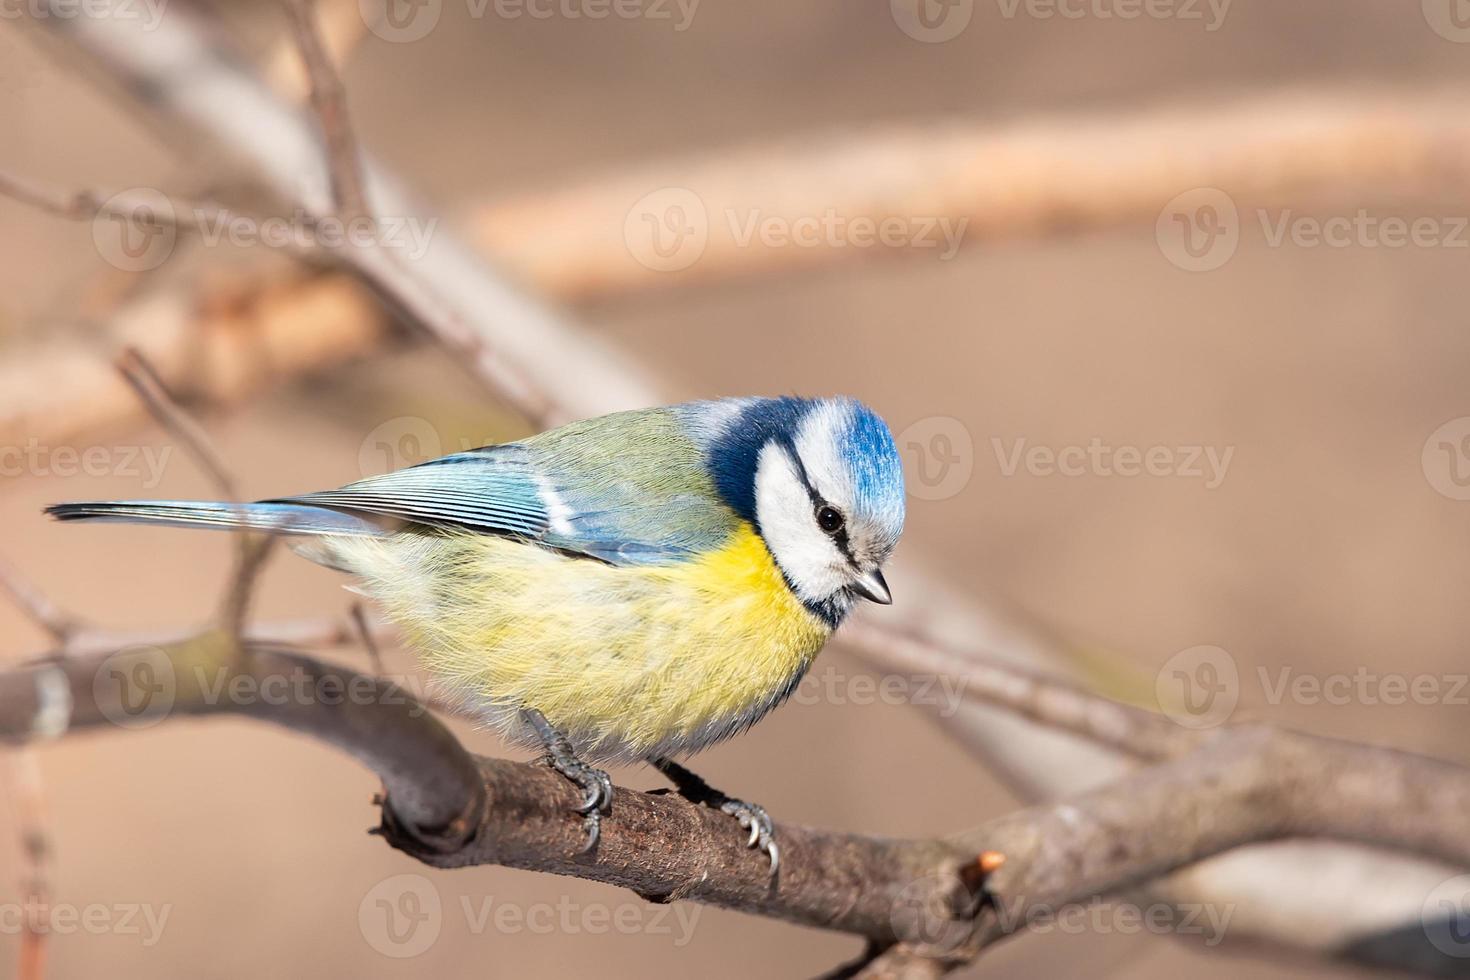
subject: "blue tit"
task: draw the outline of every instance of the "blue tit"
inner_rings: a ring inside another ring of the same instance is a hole
[[[610,780],[587,762],[649,760],[690,795],[702,796],[736,816],[775,863],[777,852],[763,810],[717,794],[673,761],[745,730],[790,696],[824,643],[859,598],[885,604],[892,600],[881,571],[900,537],[906,511],[900,457],[886,423],[856,399],[731,398],[625,412],[572,424],[517,442],[461,452],[335,489],[247,504],[163,501],[66,503],[48,509],[56,519],[154,523],[188,527],[247,528],[280,533],[306,558],[355,576],[450,695],[508,738],[547,749],[550,763],[581,787],[590,848],[611,797]]]

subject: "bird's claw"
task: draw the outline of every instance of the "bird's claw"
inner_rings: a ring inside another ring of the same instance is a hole
[[[614,791],[610,776],[604,771],[593,767],[578,759],[571,743],[564,734],[551,725],[539,710],[526,706],[521,713],[523,721],[534,731],[545,747],[547,754],[536,761],[552,768],[578,787],[583,793],[582,802],[572,809],[583,816],[586,839],[580,853],[588,853],[595,848],[600,838],[601,815],[610,811]]]
[[[681,795],[697,804],[718,809],[737,818],[741,827],[749,831],[748,847],[761,849],[768,856],[770,877],[774,883],[780,864],[780,851],[774,839],[774,826],[765,809],[757,805],[738,800],[716,790],[701,778],[683,766],[665,757],[653,757],[649,761],[674,783]]]
[[[582,801],[572,809],[582,815],[586,838],[580,853],[588,853],[595,848],[600,838],[600,824],[602,814],[609,812],[614,792],[612,782],[608,773],[582,762],[573,755],[552,752],[536,761],[555,770],[583,791]]]
[[[761,806],[739,800],[729,799],[720,805],[721,811],[736,817],[741,827],[748,830],[750,834],[747,844],[748,848],[758,848],[767,854],[770,864],[770,875],[774,877],[778,872],[780,860],[780,850],[774,839],[774,826],[767,812]]]

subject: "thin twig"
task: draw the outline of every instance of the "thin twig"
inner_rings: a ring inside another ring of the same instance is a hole
[[[236,483],[201,426],[184,410],[166,389],[157,371],[138,349],[130,347],[124,349],[116,359],[116,367],[138,396],[154,419],[177,440],[205,471],[225,501],[236,502],[240,499]]]
[[[406,273],[397,254],[385,249],[359,249],[349,245],[335,252],[431,338],[453,355],[456,363],[470,367],[476,376],[531,421],[545,425],[568,420],[571,416],[490,347],[462,318],[414,277]],[[282,0],[309,80],[309,101],[325,146],[325,160],[334,208],[342,219],[375,216],[366,197],[362,152],[351,127],[344,84],[328,53],[314,15],[314,0]]]
[[[76,220],[88,220],[95,217],[107,198],[89,189],[67,194],[0,170],[0,194],[37,208],[55,216]]]
[[[309,101],[320,127],[329,166],[333,200],[338,214],[344,221],[373,215],[366,194],[363,170],[347,107],[345,88],[328,52],[317,23],[314,0],[283,0],[282,4],[288,18],[309,82]]]
[[[181,232],[198,232],[203,227],[229,217],[234,212],[208,201],[186,201],[168,195],[168,207],[158,208],[159,198],[145,189],[130,189],[113,193],[91,189],[65,192],[0,169],[0,194],[55,216],[77,221],[90,221],[101,215],[110,215],[137,222],[146,212],[148,221],[172,227]]]
[[[244,642],[251,604],[255,596],[260,576],[274,549],[276,536],[272,534],[257,534],[241,530],[237,535],[240,542],[233,576],[221,604],[219,616],[220,627],[242,647]]]
[[[355,602],[352,607],[351,616],[359,637],[377,676],[381,676],[385,673],[383,658],[365,611],[363,605]]]
[[[20,609],[55,640],[59,648],[64,649],[81,627],[80,620],[64,610],[5,561],[0,560],[0,590],[8,594]]]
[[[34,747],[27,745],[6,753],[5,781],[10,791],[7,795],[13,800],[19,826],[23,865],[26,870],[21,879],[22,932],[17,973],[18,980],[41,980],[45,975],[47,929],[41,927],[39,916],[49,909],[52,890],[50,868],[54,852],[46,814],[43,778],[39,758]]]
[[[206,472],[222,497],[232,503],[240,500],[236,482],[201,426],[176,402],[163,385],[155,369],[139,351],[128,347],[117,358],[117,367],[158,423],[179,441]],[[275,536],[268,534],[262,535],[240,530],[237,534],[238,543],[234,573],[221,605],[219,620],[222,629],[238,642],[243,638],[250,605],[260,573],[272,552]]]

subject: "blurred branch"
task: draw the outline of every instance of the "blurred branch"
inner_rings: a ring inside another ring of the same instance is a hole
[[[329,63],[345,63],[367,33],[367,21],[356,0],[319,0],[313,13],[320,24],[324,50]],[[311,81],[302,60],[296,37],[292,33],[273,46],[265,60],[262,73],[272,89],[288,100],[306,103],[310,99]]]
[[[46,631],[63,649],[78,629],[79,623],[75,618],[55,604],[44,592],[37,588],[4,560],[0,560],[0,589],[34,622]]]
[[[234,503],[240,500],[237,484],[204,430],[169,394],[151,363],[134,347],[124,349],[115,362],[119,371],[159,425],[183,446],[207,474],[222,499]],[[220,620],[226,635],[239,640],[244,634],[249,607],[258,578],[273,549],[274,537],[241,530],[235,536],[238,543],[235,571],[221,607]]]
[[[240,499],[238,487],[202,427],[169,394],[156,370],[136,347],[127,347],[116,357],[116,367],[156,422],[185,448],[205,472],[223,500],[237,503]]]
[[[482,204],[473,220],[474,237],[497,263],[531,288],[562,299],[585,300],[639,290],[780,273],[890,255],[933,260],[953,246],[1154,222],[1175,196],[1202,186],[1226,191],[1240,205],[1302,204],[1374,187],[1463,200],[1470,196],[1470,123],[1463,111],[1467,93],[1457,90],[1379,90],[1359,91],[1277,91],[1229,102],[1000,122],[954,119],[722,149],[698,157],[640,165],[637,170],[516,193]],[[898,223],[898,244],[861,247],[856,235],[843,232],[857,220]],[[800,242],[759,233],[767,221],[785,230],[839,223]],[[678,250],[667,269],[650,250],[655,243]]]
[[[8,197],[56,216],[72,220],[93,220],[103,214],[133,220],[139,208],[146,208],[150,219],[184,231],[195,230],[197,225],[180,221],[176,211],[162,211],[152,207],[155,198],[140,189],[109,193],[87,189],[71,192],[63,192],[0,170],[0,196]],[[221,212],[214,206],[201,203],[189,203],[187,212],[207,218],[219,216]]]
[[[337,366],[379,349],[388,333],[384,315],[364,289],[348,276],[293,273],[287,277],[212,284],[201,297],[176,285],[151,289],[111,317],[109,342],[142,350],[170,390],[193,403],[225,405],[286,380]],[[81,335],[53,336],[0,362],[0,443],[21,447],[53,445],[144,419],[145,408],[93,339]]]
[[[1199,742],[1195,734],[1155,712],[1108,700],[1065,680],[1031,672],[999,660],[976,655],[962,657],[906,631],[864,622],[844,629],[837,640],[883,670],[902,668],[919,676],[944,676],[963,679],[965,699],[998,706],[1034,723],[1082,737],[1097,744],[1146,760],[1162,760],[1188,751]]]
[[[367,615],[362,604],[354,602],[351,612],[352,622],[364,649],[368,656],[375,675],[381,677],[384,673],[384,663],[381,652]]]
[[[318,617],[284,621],[271,621],[251,625],[246,632],[245,641],[253,645],[324,650],[343,647],[360,639],[355,624],[343,617]],[[195,628],[178,628],[151,630],[115,630],[86,626],[78,630],[73,639],[71,649],[78,654],[91,655],[134,646],[165,646],[180,643],[196,633]],[[384,628],[380,623],[371,626],[376,632]]]
[[[448,348],[461,363],[529,418],[542,424],[661,401],[640,368],[595,339],[574,331],[564,320],[496,274],[446,229],[434,224],[421,256],[400,256],[390,247],[343,247],[332,252],[412,323]],[[250,169],[289,208],[299,208],[314,221],[333,214],[332,175],[315,126],[243,68],[246,63],[219,32],[205,29],[189,11],[174,8],[150,31],[114,15],[114,1],[100,0],[85,15],[60,18],[51,3],[67,6],[67,0],[40,0],[28,23],[83,57],[93,69],[188,139],[197,139]],[[424,213],[370,156],[361,154],[364,188],[378,218],[419,216]]]
[[[50,868],[54,848],[47,821],[41,765],[34,746],[22,746],[6,753],[4,779],[7,795],[13,801],[19,827],[22,864],[25,870],[20,881],[22,918],[19,961],[16,973],[18,980],[41,980],[45,977],[47,929],[41,928],[34,911],[49,909],[52,895]]]
[[[345,88],[328,54],[325,39],[316,24],[316,0],[281,0],[308,80],[308,95],[310,106],[320,125],[331,177],[333,205],[338,216],[349,219],[371,215],[372,211],[365,193],[357,142],[353,134],[347,109]]]

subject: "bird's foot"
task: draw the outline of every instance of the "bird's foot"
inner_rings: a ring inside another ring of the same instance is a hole
[[[770,863],[770,875],[774,877],[778,873],[780,858],[780,850],[774,839],[774,830],[772,821],[765,809],[761,806],[737,799],[729,798],[719,806],[721,811],[736,817],[742,828],[750,831],[747,847],[760,849],[767,855]]]
[[[684,767],[667,759],[653,759],[649,761],[674,783],[679,793],[692,802],[717,809],[736,818],[742,829],[749,831],[748,848],[758,848],[767,855],[769,862],[769,875],[776,878],[780,863],[780,850],[774,838],[773,822],[763,807],[730,797],[712,787],[700,777]]]
[[[521,712],[524,719],[538,734],[547,752],[537,762],[554,769],[582,791],[583,799],[573,810],[582,815],[586,838],[580,853],[588,853],[596,847],[600,837],[601,816],[610,810],[613,794],[613,785],[608,773],[581,761],[576,755],[568,739],[548,722],[539,710],[526,709]]]

